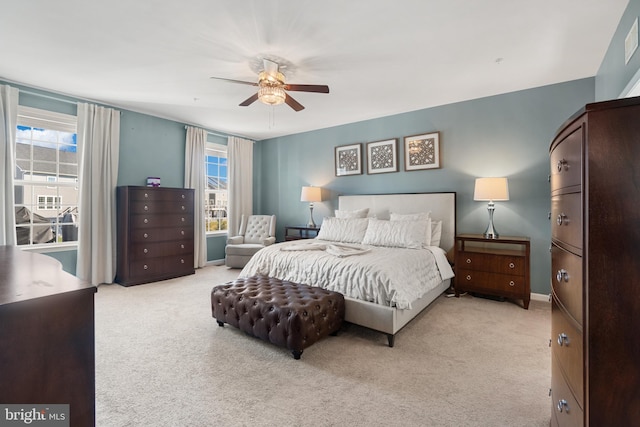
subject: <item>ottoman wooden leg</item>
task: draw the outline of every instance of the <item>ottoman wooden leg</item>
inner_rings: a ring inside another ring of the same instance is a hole
[[[224,327],[224,323],[220,321],[217,321],[218,326],[223,327]]]
[[[303,351],[304,350],[293,350],[292,353],[294,357],[294,359],[299,360]]]

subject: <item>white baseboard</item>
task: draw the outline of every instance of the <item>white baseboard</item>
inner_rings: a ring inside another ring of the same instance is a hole
[[[224,259],[219,259],[217,260],[213,260],[207,261],[206,266],[217,266],[226,264]]]
[[[535,293],[531,293],[531,299],[537,301],[549,302],[549,294],[543,294]]]

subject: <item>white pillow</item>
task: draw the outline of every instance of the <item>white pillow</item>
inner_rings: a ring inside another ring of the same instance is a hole
[[[442,220],[436,221],[432,219],[431,220],[431,231],[430,246],[440,246],[441,237],[442,231]]]
[[[335,217],[338,218],[366,218],[368,214],[369,210],[369,208],[362,208],[364,209],[352,210],[351,211],[345,210],[335,210]]]
[[[408,214],[390,213],[390,221],[427,221],[432,222],[430,217],[431,211],[427,212]],[[427,228],[425,239],[425,247],[428,246],[433,245],[432,238],[432,226]]]
[[[430,221],[390,221],[374,219],[369,219],[369,223],[362,243],[368,245],[390,247],[397,247],[413,249],[419,249],[427,246],[427,231],[431,229]]]
[[[324,218],[317,236],[318,239],[330,241],[349,243],[361,243],[365,235],[369,219],[367,218],[341,218],[328,217]]]

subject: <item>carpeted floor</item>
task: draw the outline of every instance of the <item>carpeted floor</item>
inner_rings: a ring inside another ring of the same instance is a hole
[[[549,426],[551,406],[548,394],[550,383],[550,308],[547,302],[532,301],[528,311],[513,303],[471,297],[449,298],[442,296],[397,335],[394,348],[387,347],[386,336],[354,325],[345,325],[337,337],[328,337],[305,350],[300,360],[294,360],[288,351],[248,336],[232,327],[219,328],[211,315],[210,292],[213,286],[234,279],[240,271],[212,265],[183,278],[125,288],[118,285],[101,285],[96,296],[96,414],[97,427],[152,426],[402,426]]]

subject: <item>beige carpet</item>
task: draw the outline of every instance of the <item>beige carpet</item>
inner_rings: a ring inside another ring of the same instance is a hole
[[[550,380],[550,309],[548,303],[533,301],[528,311],[515,304],[471,297],[451,298],[441,297],[397,335],[394,348],[386,347],[386,336],[349,324],[335,337],[328,337],[305,350],[300,360],[294,360],[289,352],[251,337],[229,326],[219,327],[211,316],[210,293],[212,287],[235,278],[239,271],[218,266],[207,267],[188,277],[127,288],[116,285],[101,285],[96,296],[96,397],[98,426],[478,426],[549,426],[551,404],[548,395]]]

